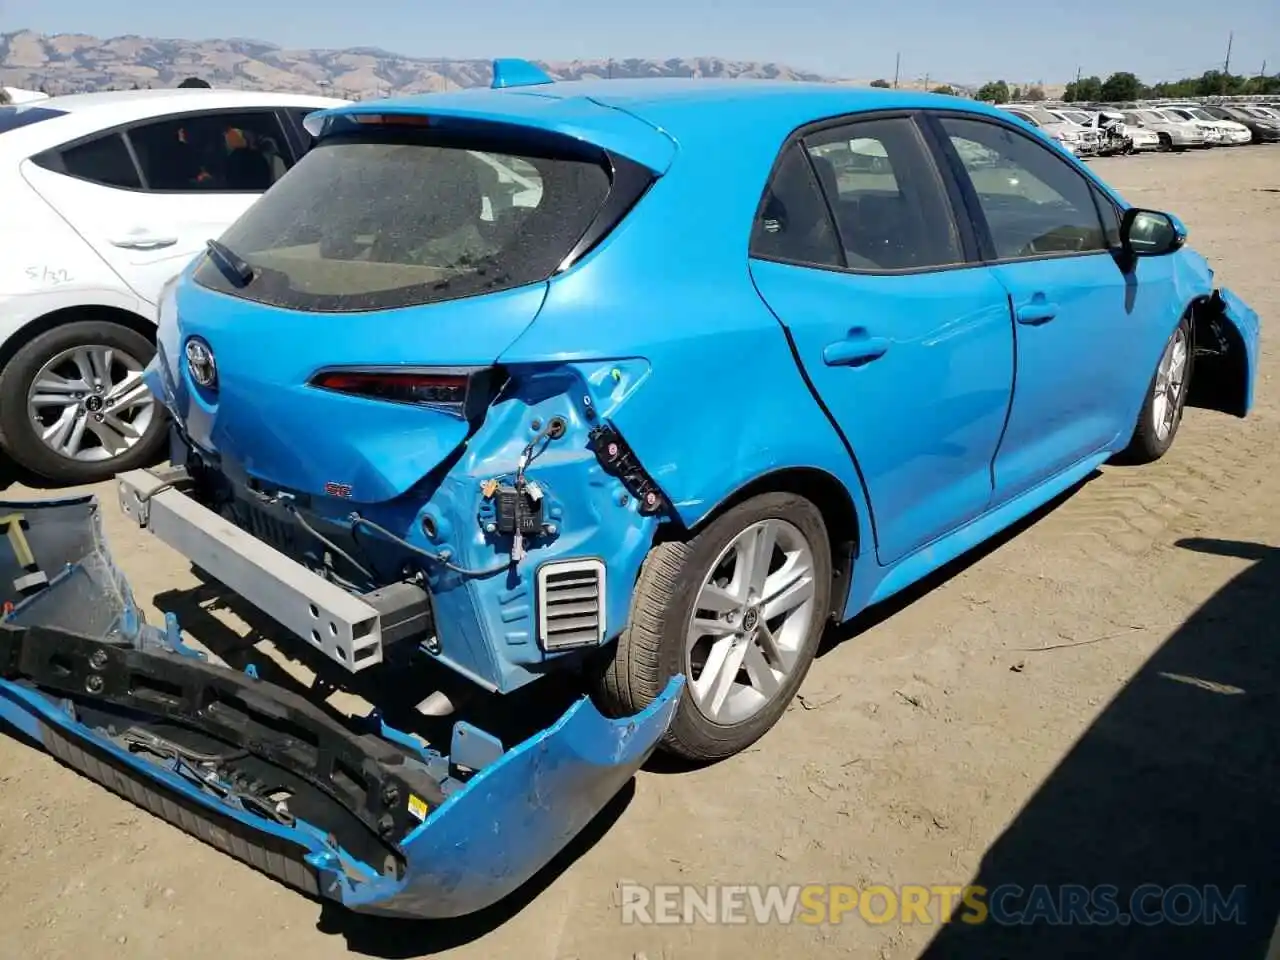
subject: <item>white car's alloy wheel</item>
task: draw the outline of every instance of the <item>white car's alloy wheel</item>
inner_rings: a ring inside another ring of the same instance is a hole
[[[125,351],[102,345],[86,345],[63,350],[44,364],[31,382],[27,396],[28,414],[39,437],[48,448],[63,457],[83,462],[93,462],[114,459],[129,451],[144,437],[156,413],[154,398],[142,381],[143,363]]]

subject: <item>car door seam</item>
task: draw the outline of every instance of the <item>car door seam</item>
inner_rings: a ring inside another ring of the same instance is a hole
[[[981,265],[984,260],[984,253],[975,223],[964,193],[960,176],[953,167],[951,159],[943,142],[944,133],[930,111],[918,111],[914,117],[917,134],[938,178],[941,183],[951,217],[960,239],[962,253],[967,265]]]
[[[845,242],[844,234],[835,211],[835,199],[829,196],[817,172],[813,156],[808,148],[805,137],[800,137],[794,142],[805,162],[805,167],[811,188],[815,190],[822,199],[840,260],[840,266],[846,269],[849,267],[848,252]]]
[[[994,502],[996,487],[996,464],[999,458],[1012,415],[1019,385],[1018,368],[1018,324],[1016,320],[1016,311],[1012,294],[1006,290],[1006,301],[1008,308],[1008,320],[1011,330],[1012,370],[1009,397],[1003,424],[989,464],[989,472],[992,498]],[[1004,285],[996,273],[992,271],[993,278]]]
[[[988,265],[995,256],[994,241],[986,215],[969,173],[942,123],[942,116],[933,111],[922,114],[933,133],[932,146],[942,153],[951,179],[958,191],[968,217],[976,246],[977,262]]]
[[[878,552],[879,540],[876,526],[875,511],[866,480],[851,443],[832,412],[824,401],[804,366],[798,347],[789,328],[768,302],[759,288],[753,273],[748,264],[748,271],[752,285],[765,308],[775,320],[783,334],[798,372],[809,393],[839,438],[854,468],[867,508],[873,546]],[[862,545],[858,544],[859,552]]]

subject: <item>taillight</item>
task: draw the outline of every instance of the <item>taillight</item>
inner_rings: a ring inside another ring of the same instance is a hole
[[[469,419],[488,403],[492,368],[332,368],[315,373],[309,385],[322,389],[370,399],[421,406]]]

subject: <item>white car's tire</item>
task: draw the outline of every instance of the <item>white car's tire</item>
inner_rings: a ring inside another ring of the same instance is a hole
[[[158,458],[167,437],[168,423],[165,411],[140,381],[141,371],[154,355],[154,345],[136,331],[108,320],[82,320],[56,327],[26,342],[0,371],[0,451],[38,478],[59,485],[84,484],[107,480],[120,472],[151,464]]]

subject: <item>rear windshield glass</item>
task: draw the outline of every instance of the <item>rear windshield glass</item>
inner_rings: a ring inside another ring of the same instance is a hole
[[[402,140],[347,138],[320,142],[219,239],[255,271],[253,279],[242,287],[234,285],[211,258],[206,257],[194,276],[200,285],[278,307],[327,312],[387,309],[466,297],[544,280],[550,277],[588,229],[609,194],[611,181],[603,160],[551,152]]]
[[[44,120],[65,115],[66,111],[27,105],[0,106],[0,133],[1,133]]]

